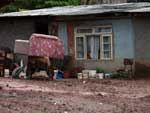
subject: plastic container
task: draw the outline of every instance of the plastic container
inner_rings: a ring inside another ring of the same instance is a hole
[[[64,74],[63,73],[58,71],[56,78],[57,79],[63,79],[64,78]]]
[[[104,73],[97,73],[96,76],[98,79],[104,79]]]
[[[65,78],[69,78],[70,76],[70,72],[66,70],[63,71],[64,77]]]
[[[9,77],[9,73],[10,73],[9,69],[5,69],[4,72],[5,77]]]
[[[89,74],[85,73],[83,75],[83,79],[88,79],[89,78]]]
[[[111,74],[107,73],[105,75],[106,80],[107,79],[111,78]]]
[[[77,75],[79,76],[77,76],[79,80],[82,79],[82,73],[78,73]]]
[[[96,70],[89,70],[89,77],[92,78],[96,78]]]
[[[54,74],[53,79],[56,79],[57,77],[58,70],[54,70]]]

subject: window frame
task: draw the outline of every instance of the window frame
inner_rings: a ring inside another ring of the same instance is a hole
[[[85,51],[86,51],[85,48],[86,50],[85,45],[86,45],[85,36],[83,35],[79,35],[75,37],[75,58],[79,60],[86,59],[86,56]],[[84,49],[83,54],[84,52],[83,58],[78,58],[77,55],[77,39],[76,38],[79,37],[83,37],[83,47]]]
[[[113,39],[112,35],[113,37],[112,33],[113,33],[112,25],[103,25],[101,26],[83,26],[75,27],[74,29],[74,33],[75,47],[74,45],[75,49],[75,59],[78,60],[113,60],[113,41],[112,37]],[[86,36],[87,36],[90,35],[99,35],[100,39],[100,58],[98,59],[87,59],[87,40]],[[104,36],[110,36],[111,38],[111,58],[104,58],[103,55],[104,57],[103,53],[104,55],[103,48],[104,48],[103,45],[103,39],[102,37]],[[83,39],[84,43],[83,41],[84,46],[83,44],[84,50],[84,57],[82,58],[78,58],[77,55],[77,44],[76,46],[77,42],[76,43],[77,39],[76,38],[78,37],[83,37]],[[100,33],[95,32],[95,28],[106,28],[109,27],[111,28],[111,31],[109,32],[98,32]],[[92,32],[90,33],[77,33],[77,29],[92,29]]]
[[[112,38],[112,34],[102,34],[101,39],[101,58],[99,59],[104,60],[112,60],[113,58],[113,45]],[[109,58],[105,58],[104,55],[104,44],[103,37],[106,36],[110,36],[110,44],[111,48],[110,52],[112,53],[110,53],[111,57]]]

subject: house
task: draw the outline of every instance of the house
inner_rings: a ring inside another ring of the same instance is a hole
[[[130,3],[143,2],[150,2],[150,0],[79,0],[82,2],[80,3],[85,5],[96,4],[111,4],[124,3]]]
[[[150,17],[150,3],[124,3],[122,4],[112,4],[94,5],[68,6],[34,10],[21,12],[6,13],[0,15],[0,47],[9,47],[12,51],[14,47],[14,39],[28,39],[33,32],[47,34],[57,35],[64,41],[65,45],[65,55],[71,56],[71,60],[74,66],[81,66],[87,69],[94,69],[99,66],[107,72],[115,71],[120,68],[124,67],[123,62],[125,58],[133,59],[134,63],[133,67],[136,74],[142,75],[150,72]]]

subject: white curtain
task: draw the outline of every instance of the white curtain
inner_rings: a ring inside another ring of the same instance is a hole
[[[99,40],[100,42],[99,36],[93,35],[92,36],[88,36],[88,40],[87,38],[88,41],[87,42],[88,46],[87,44],[88,53],[90,53],[91,60],[92,59],[98,59],[99,55],[100,44]]]

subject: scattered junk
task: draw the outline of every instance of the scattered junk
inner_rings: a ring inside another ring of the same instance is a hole
[[[77,77],[79,80],[83,78],[82,73],[78,73]]]
[[[4,74],[4,69],[5,69],[4,65],[6,57],[6,55],[4,51],[0,51],[0,75],[3,76]]]
[[[12,77],[15,78],[22,78],[26,79],[27,78],[26,75],[26,69],[25,68],[21,66],[17,66],[12,72]]]
[[[96,70],[89,70],[89,77],[92,78],[96,78]]]
[[[5,77],[9,77],[9,76],[11,72],[11,70],[10,70],[12,65],[11,65],[13,61],[13,56],[12,52],[9,48],[3,47],[1,47],[0,50],[0,76]]]
[[[55,36],[46,35],[38,34],[32,34],[29,40],[16,40],[15,43],[14,54],[15,52],[15,62],[20,62],[20,65],[15,68],[12,74],[13,77],[16,78],[24,78],[31,79],[33,74],[37,73],[38,71],[40,75],[47,74],[49,78],[53,79],[54,74],[53,63],[53,59],[63,59],[64,57],[64,44],[62,40]]]
[[[116,70],[117,71],[111,74],[111,78],[130,78],[130,80],[133,76],[133,59],[127,58],[126,57],[123,61],[124,67],[121,68]]]
[[[56,77],[56,79],[63,79],[64,77],[64,75],[62,71],[60,70],[58,70]]]
[[[82,79],[88,79],[89,77],[89,70],[82,70]]]
[[[79,69],[71,67],[70,60],[69,62],[69,57],[64,56],[64,44],[62,40],[55,36],[46,35],[40,34],[32,34],[29,40],[15,40],[14,53],[10,52],[7,48],[0,49],[0,75],[5,77],[9,77],[10,75],[14,78],[27,79],[31,79],[32,77],[36,77],[40,76],[47,77],[51,79],[59,79],[68,78],[74,74],[79,80],[88,79],[102,79],[117,78],[122,76],[126,77],[128,75],[131,79],[133,71],[132,67],[133,63],[133,59],[131,59],[125,58],[123,62],[124,63],[124,67],[123,69],[119,69],[114,73],[105,73],[104,70],[98,67],[94,70],[82,69],[84,68],[78,67]],[[59,60],[63,61],[63,66],[59,64]],[[61,67],[59,67],[55,66],[56,64]],[[85,81],[82,82],[85,83]]]
[[[97,73],[96,76],[96,78],[100,79],[104,79],[104,73]]]
[[[130,78],[132,78],[133,74],[133,59],[125,58],[124,61],[124,69],[127,73],[128,72]]]
[[[111,74],[110,73],[106,73],[105,76],[106,80],[107,79],[111,78]]]
[[[57,78],[58,70],[54,70],[54,74],[53,79],[56,79]]]
[[[96,78],[100,79],[104,79],[104,70],[98,67],[96,69]]]
[[[5,77],[9,77],[10,73],[10,70],[8,69],[4,69],[4,75]]]
[[[100,79],[104,79],[104,70],[103,72],[99,72],[98,74],[97,70],[82,70],[82,73],[78,73],[77,77],[79,78],[77,79],[94,79],[95,78]]]

